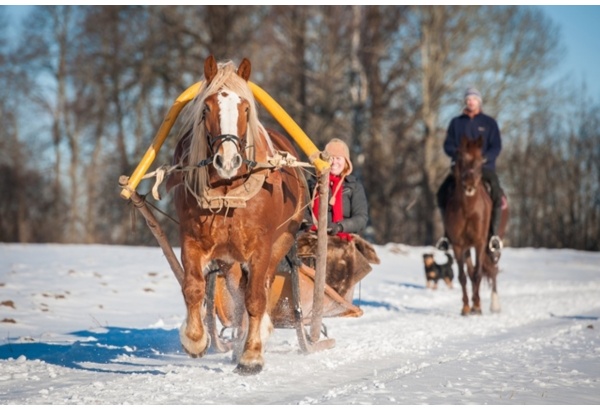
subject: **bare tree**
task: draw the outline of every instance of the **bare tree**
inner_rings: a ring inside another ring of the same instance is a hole
[[[364,158],[363,177],[369,198],[371,219],[374,229],[374,240],[380,243],[411,236],[405,219],[412,200],[409,186],[412,182],[407,169],[411,155],[407,132],[414,126],[414,108],[411,104],[414,98],[411,94],[411,79],[416,78],[414,58],[417,47],[414,37],[414,28],[409,21],[409,8],[393,6],[374,6],[365,8],[362,25],[360,61],[365,73],[368,95],[366,103],[367,113],[363,132],[359,139]]]
[[[561,57],[560,32],[538,9],[520,6],[46,6],[34,8],[20,34],[21,42],[10,49],[0,23],[0,113],[4,119],[0,142],[1,190],[11,193],[0,198],[0,239],[32,241],[38,240],[154,244],[152,236],[141,222],[130,225],[131,208],[118,197],[117,177],[130,173],[148,147],[172,102],[182,91],[202,78],[202,64],[208,53],[220,60],[250,58],[253,64],[252,80],[265,88],[320,147],[333,136],[349,142],[356,172],[365,184],[371,210],[372,240],[378,243],[401,242],[418,245],[431,243],[442,230],[434,195],[450,164],[441,147],[449,119],[459,113],[463,88],[474,85],[484,93],[484,110],[498,119],[505,147],[498,163],[499,174],[510,201],[514,223],[508,242],[520,246],[570,246],[596,250],[600,215],[598,108],[589,102],[579,104],[563,89],[540,82]],[[157,164],[168,162],[176,140],[170,137],[157,159]],[[169,213],[169,197],[156,204]],[[167,231],[176,240],[174,225],[166,221]],[[535,183],[552,177],[552,184]],[[265,115],[268,125],[278,126]],[[144,181],[139,190],[150,189]]]
[[[43,159],[42,145],[39,138],[29,138],[23,131],[22,123],[32,120],[29,116],[32,110],[27,109],[32,95],[32,88],[27,66],[23,65],[24,54],[21,48],[17,47],[5,38],[6,18],[3,7],[0,11],[0,73],[0,193],[0,240],[14,242],[33,242],[54,241],[61,236],[61,227],[66,218],[57,216],[57,209],[63,209],[61,199],[55,197],[55,192],[48,189],[53,183],[52,173],[46,171]],[[38,132],[45,128],[34,128]]]

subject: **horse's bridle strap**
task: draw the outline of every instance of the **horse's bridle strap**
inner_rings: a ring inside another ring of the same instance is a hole
[[[210,137],[209,142],[209,147],[213,155],[220,147],[224,142],[232,142],[237,146],[238,151],[242,152],[242,142],[238,136],[231,134],[222,134],[215,137]],[[216,147],[212,147],[215,143],[219,143]]]

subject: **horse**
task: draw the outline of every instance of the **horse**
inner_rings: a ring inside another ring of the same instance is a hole
[[[475,314],[482,314],[479,291],[482,277],[486,277],[492,288],[491,299],[491,313],[500,313],[500,305],[497,289],[498,264],[487,250],[488,238],[492,208],[492,202],[482,178],[482,167],[485,161],[481,150],[483,142],[482,136],[475,140],[463,136],[453,170],[455,185],[453,192],[449,196],[443,217],[444,226],[453,249],[459,271],[459,279],[462,289],[462,315]],[[500,228],[498,234],[503,238],[508,216],[508,206],[503,206]],[[465,263],[472,286],[472,307],[469,306],[465,268]],[[471,258],[471,247],[475,250],[475,263],[474,267]]]
[[[184,350],[193,358],[202,357],[210,347],[211,337],[207,329],[205,303],[207,275],[219,270],[219,275],[228,275],[228,267],[238,263],[243,274],[235,280],[236,299],[241,305],[235,310],[245,317],[235,319],[244,323],[235,372],[241,374],[258,374],[264,367],[263,347],[274,327],[267,311],[268,293],[279,262],[292,247],[303,216],[303,209],[308,201],[306,179],[299,168],[277,168],[262,166],[278,150],[288,152],[297,157],[297,152],[288,138],[272,130],[267,130],[258,119],[256,102],[248,82],[251,71],[251,62],[245,57],[236,69],[232,61],[219,62],[211,55],[204,62],[204,81],[195,97],[186,108],[187,113],[182,135],[175,149],[172,163],[180,164],[184,172],[169,175],[167,190],[173,190],[174,204],[180,225],[181,259],[184,270],[182,289],[187,315],[180,328],[180,340]]]

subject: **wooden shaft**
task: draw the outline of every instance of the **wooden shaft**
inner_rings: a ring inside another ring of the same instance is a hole
[[[128,183],[121,191],[121,197],[128,200],[137,187],[142,178],[155,159],[179,114],[186,104],[196,96],[203,82],[199,82],[191,86],[178,97],[165,117],[151,145],[134,171],[129,178]],[[320,172],[329,167],[329,162],[322,160],[319,156],[319,151],[312,141],[282,107],[267,93],[261,88],[255,84],[249,81],[248,83],[255,97],[292,137],[307,156],[316,169]]]
[[[153,213],[148,207],[146,203],[136,191],[131,192],[131,201],[144,217],[148,226],[162,249],[165,256],[176,278],[181,286],[183,286],[184,278],[184,271],[166,237],[166,236],[160,227]]]
[[[276,101],[267,93],[261,88],[255,84],[249,81],[248,83],[253,92],[253,94],[257,101],[263,105],[267,110],[289,134],[308,157],[310,161],[320,173],[330,166],[328,162],[323,160],[319,157],[320,152],[310,139],[298,125]]]
[[[167,137],[180,112],[191,99],[198,93],[201,83],[196,83],[183,92],[176,100],[165,117],[151,145],[128,180],[128,184],[121,190],[121,197],[128,200],[154,160]]]
[[[312,316],[310,332],[310,339],[315,344],[319,339],[321,331],[323,306],[326,278],[327,256],[327,245],[328,241],[327,234],[329,186],[329,175],[330,171],[328,167],[318,178],[319,190],[319,203],[317,227],[316,275],[315,279],[314,288]]]

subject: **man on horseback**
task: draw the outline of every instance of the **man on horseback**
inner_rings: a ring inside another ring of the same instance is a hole
[[[474,88],[467,88],[464,97],[465,107],[462,114],[452,119],[449,125],[444,145],[444,151],[452,160],[452,166],[456,160],[457,149],[463,136],[473,139],[483,137],[482,153],[486,159],[483,169],[482,177],[485,183],[489,184],[491,190],[490,194],[493,204],[489,237],[489,251],[498,255],[503,245],[499,233],[499,229],[501,217],[502,191],[495,169],[495,162],[502,148],[501,138],[499,128],[495,119],[482,112],[482,98],[480,92]],[[446,205],[451,192],[455,184],[454,175],[450,173],[439,188],[437,195],[438,205],[443,216]],[[437,242],[436,247],[441,250],[446,250],[450,247],[447,234]]]

